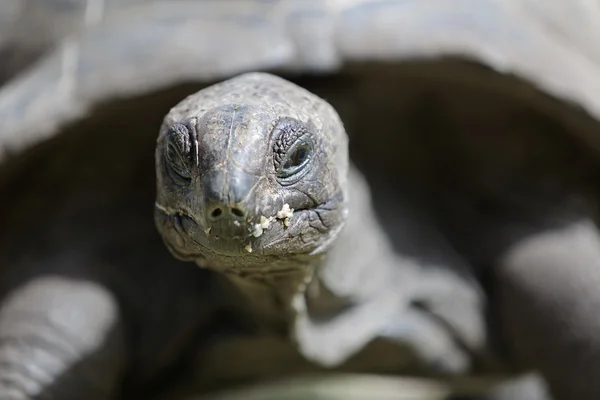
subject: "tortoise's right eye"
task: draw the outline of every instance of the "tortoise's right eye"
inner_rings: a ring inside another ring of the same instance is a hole
[[[166,135],[165,148],[165,157],[168,171],[173,173],[169,174],[175,181],[186,184],[191,181],[191,175],[190,171],[191,163],[191,139],[189,129],[184,124],[176,124],[170,127]]]

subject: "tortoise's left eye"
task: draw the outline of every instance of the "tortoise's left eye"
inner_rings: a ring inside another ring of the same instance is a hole
[[[279,175],[282,177],[288,177],[293,175],[301,170],[308,162],[312,151],[312,147],[309,142],[300,142],[297,146],[293,146],[288,153],[285,158],[285,162],[284,162]]]
[[[274,145],[274,164],[276,173],[280,183],[288,185],[298,182],[308,170],[306,168],[310,163],[313,156],[314,148],[314,137],[306,125],[295,119],[286,117],[279,120],[275,131],[277,135]]]

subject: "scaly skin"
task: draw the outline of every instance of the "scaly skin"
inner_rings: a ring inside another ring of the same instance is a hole
[[[436,286],[436,279],[419,276],[419,269],[408,260],[400,259],[394,254],[371,209],[368,188],[360,175],[349,165],[346,134],[337,114],[326,102],[298,86],[268,74],[252,73],[213,86],[187,98],[169,112],[161,128],[156,154],[157,175],[156,224],[167,246],[175,257],[224,274],[245,295],[245,301],[237,305],[272,332],[282,331],[290,333],[304,357],[329,367],[339,365],[379,336],[403,342],[412,342],[429,368],[433,365],[445,372],[465,372],[471,360],[443,327],[410,307],[409,303],[427,291],[420,282]],[[463,341],[475,353],[482,344],[482,327],[474,327]],[[464,301],[465,307],[477,313],[477,300],[467,295],[456,301]],[[458,281],[446,280],[453,289],[455,294],[463,292]],[[280,213],[290,207],[293,214]],[[257,227],[262,222],[267,221],[262,230]]]

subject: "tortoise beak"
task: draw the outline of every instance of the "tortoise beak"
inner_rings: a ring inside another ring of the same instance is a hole
[[[253,218],[253,207],[249,206],[251,199],[251,193],[257,182],[257,178],[236,168],[232,170],[213,170],[204,175],[202,181],[202,188],[204,192],[204,218],[210,234],[226,239],[247,237],[249,233],[249,220]]]

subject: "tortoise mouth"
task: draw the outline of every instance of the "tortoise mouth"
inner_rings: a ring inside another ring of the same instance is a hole
[[[162,206],[157,203],[155,209],[155,215],[156,223],[168,248],[174,256],[181,260],[203,262],[216,259],[227,259],[227,265],[234,265],[236,259],[253,259],[255,263],[265,263],[267,258],[272,261],[293,258],[306,252],[296,253],[292,247],[287,247],[283,250],[278,250],[278,246],[291,239],[299,236],[299,232],[303,227],[303,223],[308,220],[308,215],[312,209],[304,209],[296,210],[293,215],[279,219],[274,218],[267,223],[263,220],[262,226],[259,218],[256,224],[241,225],[238,229],[225,229],[215,230],[200,223],[184,210],[177,210]]]

